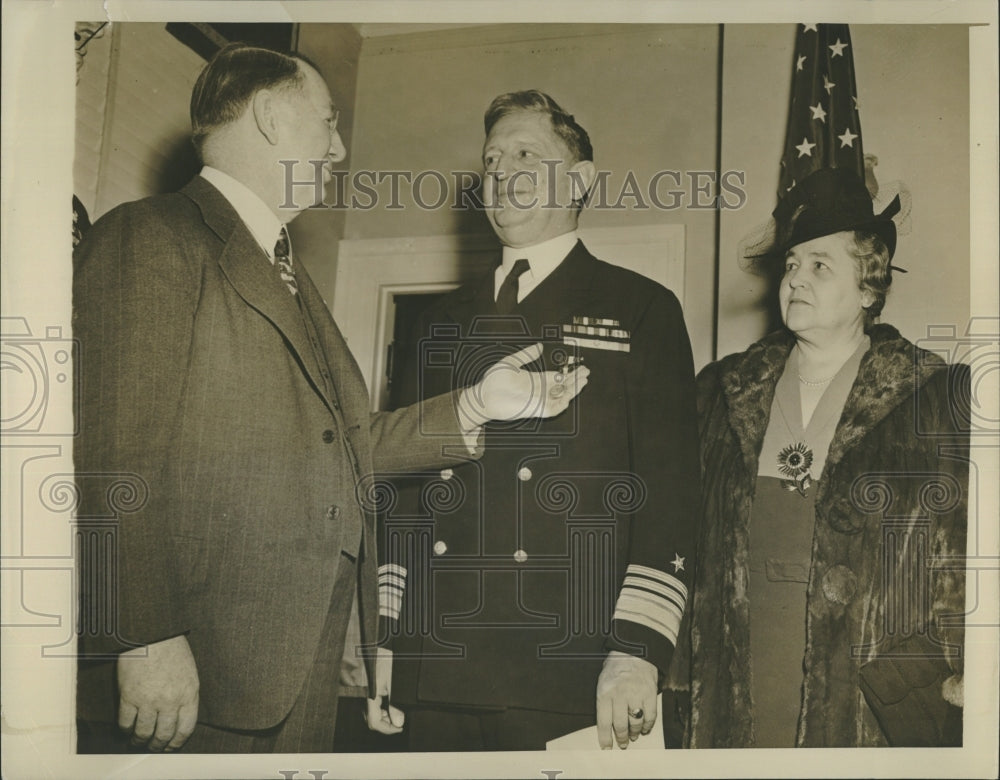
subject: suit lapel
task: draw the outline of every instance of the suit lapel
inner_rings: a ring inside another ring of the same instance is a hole
[[[298,263],[296,274],[301,301],[306,312],[315,327],[323,358],[331,373],[331,378],[352,443],[357,432],[366,430],[366,423],[370,414],[368,390],[359,379],[361,372],[348,346],[320,294],[302,265]]]
[[[207,225],[224,241],[224,248],[218,259],[219,268],[235,290],[246,303],[272,322],[286,340],[306,376],[329,407],[331,402],[327,395],[315,353],[310,346],[299,303],[283,283],[266,255],[231,205],[213,186],[199,176],[192,180],[182,191],[198,205]]]

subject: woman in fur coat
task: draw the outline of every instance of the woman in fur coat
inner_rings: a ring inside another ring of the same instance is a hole
[[[691,747],[961,745],[962,659],[968,470],[969,370],[916,347],[890,326],[875,324],[891,282],[897,202],[877,216],[863,182],[845,169],[819,170],[794,188],[775,211],[776,236],[773,248],[785,262],[778,296],[785,329],[703,369],[698,380],[705,513],[691,616],[691,715],[688,734]]]

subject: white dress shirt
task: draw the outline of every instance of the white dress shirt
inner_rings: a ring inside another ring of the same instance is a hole
[[[204,166],[200,172],[201,177],[217,188],[236,211],[239,217],[246,225],[257,242],[273,264],[275,262],[274,249],[277,242],[283,225],[273,212],[256,194],[243,184],[227,174],[209,166]]]
[[[520,302],[557,268],[570,252],[578,239],[577,231],[574,230],[533,246],[521,248],[503,247],[502,264],[495,270],[494,287],[494,301],[496,299],[502,284],[518,259],[527,259],[531,267],[519,277],[517,301]]]

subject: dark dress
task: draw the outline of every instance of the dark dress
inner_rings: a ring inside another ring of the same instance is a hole
[[[868,343],[867,338],[827,386],[806,427],[802,425],[797,353],[793,350],[777,385],[761,453],[749,531],[749,603],[752,694],[757,747],[794,747],[800,706],[806,641],[806,612],[808,575],[810,568],[817,483],[836,426]]]

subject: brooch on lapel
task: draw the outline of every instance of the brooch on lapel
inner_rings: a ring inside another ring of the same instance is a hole
[[[614,319],[574,316],[571,324],[562,324],[563,343],[582,348],[590,348],[624,352],[630,352],[630,335],[629,331],[622,329],[619,321]]]
[[[782,480],[782,486],[790,492],[794,491],[805,497],[813,481],[810,471],[813,461],[813,452],[805,443],[799,442],[793,445],[789,445],[782,449],[777,457],[779,471],[790,479]]]

